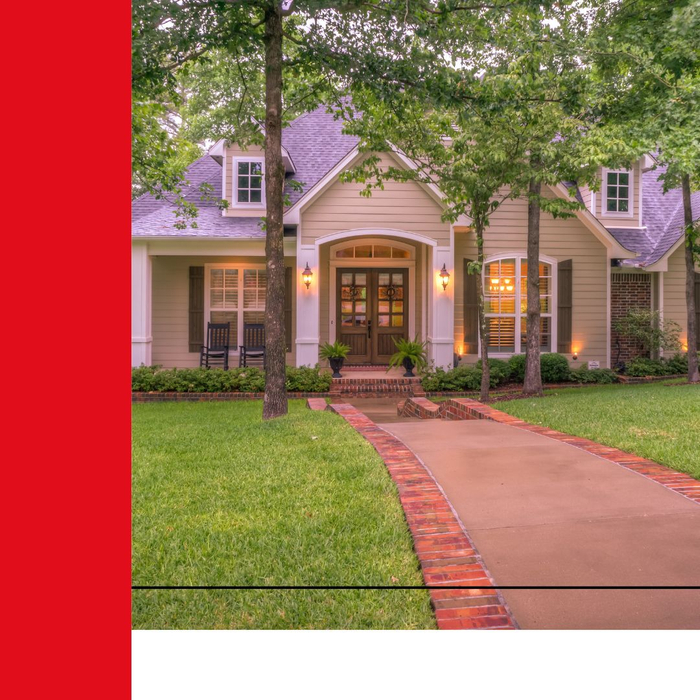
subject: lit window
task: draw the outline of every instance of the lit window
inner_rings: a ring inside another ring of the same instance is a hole
[[[263,160],[235,160],[235,200],[238,205],[247,205],[251,204],[258,205],[263,205]]]
[[[486,321],[489,329],[489,352],[511,354],[524,352],[526,344],[527,284],[527,260],[525,255],[486,262],[484,277],[484,296]],[[552,264],[540,262],[539,269],[540,311],[540,351],[549,352],[552,346],[553,273]]]
[[[630,173],[626,171],[607,171],[605,181],[605,213],[622,213],[626,214],[631,211],[630,190]]]
[[[335,258],[364,258],[381,259],[385,258],[402,259],[409,259],[411,256],[410,251],[400,248],[388,245],[380,244],[363,244],[361,245],[354,245],[339,249],[335,251]]]

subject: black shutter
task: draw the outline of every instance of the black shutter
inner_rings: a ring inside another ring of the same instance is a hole
[[[466,259],[464,261],[464,275],[463,279],[464,289],[463,321],[464,323],[464,354],[478,354],[478,302],[477,279],[475,274],[468,274],[468,264],[473,261]]]
[[[284,310],[285,336],[287,353],[292,351],[292,319],[293,289],[292,285],[293,275],[293,267],[285,267],[285,287]]]
[[[557,314],[557,352],[566,354],[571,353],[572,347],[572,287],[573,275],[572,260],[566,260],[558,263],[558,303]]]
[[[204,342],[204,266],[191,266],[189,269],[189,352],[199,352]]]

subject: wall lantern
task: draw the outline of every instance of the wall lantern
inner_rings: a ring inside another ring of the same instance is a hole
[[[303,281],[306,286],[307,290],[309,289],[312,279],[313,273],[309,266],[307,261],[306,267],[302,273],[302,277]]]
[[[573,360],[577,360],[578,358],[578,350],[576,349],[574,349],[572,357],[573,357]]]
[[[446,290],[449,282],[450,274],[446,269],[446,265],[444,263],[439,275],[442,282],[443,290]]]

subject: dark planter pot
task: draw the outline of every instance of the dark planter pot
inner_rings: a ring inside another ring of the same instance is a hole
[[[331,368],[333,372],[333,378],[343,378],[339,371],[342,369],[344,362],[344,358],[329,358],[329,363]]]
[[[403,377],[414,377],[413,371],[414,365],[409,358],[405,358],[402,363],[404,368],[406,371]]]

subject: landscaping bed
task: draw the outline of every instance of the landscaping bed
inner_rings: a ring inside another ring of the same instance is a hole
[[[301,401],[291,401],[289,416],[263,423],[261,401],[229,403],[183,403],[136,405],[133,409],[133,584],[138,585],[422,585],[423,581],[394,484],[374,449],[338,416],[322,411],[307,411]],[[154,591],[136,590],[133,595],[133,627],[140,629],[434,629],[436,625],[426,590],[347,591],[217,590]]]
[[[700,479],[700,385],[658,383],[638,385],[619,385],[581,388],[577,390],[559,389],[549,392],[546,398],[520,398],[499,403],[500,410],[532,423],[545,426],[573,435],[579,436],[647,458]]]

